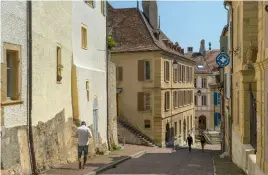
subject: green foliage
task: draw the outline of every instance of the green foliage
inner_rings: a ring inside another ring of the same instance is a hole
[[[122,148],[114,143],[112,143],[111,147],[111,151],[121,150],[120,149]]]
[[[73,122],[78,128],[81,124],[81,121],[79,119],[77,120],[73,120]]]
[[[112,48],[116,46],[116,42],[114,41],[110,35],[109,35],[107,39],[108,45],[108,49],[111,50]]]

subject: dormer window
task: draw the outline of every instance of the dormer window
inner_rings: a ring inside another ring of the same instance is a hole
[[[193,47],[189,47],[187,48],[188,52],[193,52]]]

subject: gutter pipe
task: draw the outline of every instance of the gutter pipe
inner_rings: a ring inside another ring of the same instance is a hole
[[[29,148],[30,157],[32,174],[36,175],[37,173],[38,175],[37,170],[35,154],[33,141],[32,126],[32,1],[27,1],[27,41],[28,39],[27,46],[28,51],[27,62],[27,75],[28,73],[27,80],[27,124]]]

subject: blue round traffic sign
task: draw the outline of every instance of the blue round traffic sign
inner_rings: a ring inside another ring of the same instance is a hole
[[[216,58],[216,62],[220,67],[224,67],[228,65],[230,62],[230,58],[227,54],[222,52],[223,53],[218,54]]]

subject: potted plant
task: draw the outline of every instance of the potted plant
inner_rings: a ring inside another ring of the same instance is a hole
[[[58,71],[57,80],[58,81],[60,82],[62,79],[62,77],[60,73],[63,69],[63,65],[59,65],[58,67]]]

